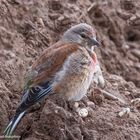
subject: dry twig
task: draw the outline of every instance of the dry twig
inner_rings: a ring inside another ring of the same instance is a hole
[[[126,102],[121,99],[106,91],[102,90],[101,91],[105,98],[112,100],[119,101],[124,104],[126,104],[124,103]]]
[[[97,4],[95,2],[91,4],[91,5],[87,10],[88,14],[89,13],[94,9]]]
[[[34,23],[28,22],[29,25],[35,30],[42,36],[46,39],[47,42],[49,42],[49,40],[46,35],[45,35],[38,30],[33,24]],[[43,42],[47,47],[48,45],[48,44],[44,42]]]

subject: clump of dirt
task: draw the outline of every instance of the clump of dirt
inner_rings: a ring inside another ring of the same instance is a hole
[[[102,45],[102,48],[96,50],[98,58],[100,62],[106,82],[105,91],[106,91],[121,99],[122,103],[118,100],[110,100],[104,97],[100,89],[93,84],[89,90],[88,95],[83,100],[79,102],[79,108],[86,108],[89,113],[87,117],[83,118],[78,115],[78,112],[71,107],[75,103],[68,103],[53,95],[50,96],[26,116],[22,120],[15,132],[16,135],[20,135],[22,139],[30,140],[35,139],[39,140],[43,139],[52,140],[94,140],[98,139],[109,140],[138,140],[140,136],[139,126],[140,122],[140,101],[137,99],[140,98],[140,25],[140,0],[118,0],[114,1],[110,0],[60,0],[48,0],[44,1],[32,0],[1,0],[0,3],[0,60],[0,114],[0,134],[2,135],[4,129],[15,111],[20,100],[22,90],[24,82],[25,73],[34,60],[42,53],[44,49],[59,40],[63,32],[71,26],[81,22],[85,22],[94,26],[97,31],[97,36]],[[130,113],[119,118],[118,114],[122,109],[124,107],[130,107]]]

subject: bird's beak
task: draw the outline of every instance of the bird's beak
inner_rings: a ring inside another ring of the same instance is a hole
[[[90,44],[94,46],[95,44],[98,48],[100,45],[100,43],[95,39],[97,38],[90,38]]]

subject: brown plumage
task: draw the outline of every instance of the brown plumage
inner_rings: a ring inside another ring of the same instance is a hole
[[[39,101],[47,95],[53,93],[61,94],[65,99],[69,100],[78,101],[86,94],[89,87],[92,81],[97,61],[96,54],[91,50],[92,45],[99,45],[96,39],[95,31],[93,29],[90,25],[83,23],[76,25],[71,28],[65,32],[60,41],[55,44],[44,51],[44,52],[33,64],[27,74],[25,85],[21,102],[16,111],[15,115],[10,122],[7,127],[5,131],[6,136],[12,135],[13,132],[20,120],[24,115],[30,106],[34,105],[35,103]]]
[[[32,65],[32,69],[38,72],[38,75],[33,78],[32,81],[33,84],[36,85],[46,80],[46,79],[50,79],[53,75],[54,77],[54,73],[56,73],[62,66],[67,57],[68,56],[72,54],[73,53],[78,50],[78,45],[73,43],[58,43],[48,49],[45,50],[45,51],[36,62]]]

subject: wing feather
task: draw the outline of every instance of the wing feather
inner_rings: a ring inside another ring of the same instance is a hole
[[[44,83],[47,79],[49,81],[55,74],[63,65],[65,61],[68,57],[70,55],[74,52],[78,50],[79,49],[79,45],[78,44],[70,43],[64,44],[58,43],[58,44],[51,47],[45,50],[44,52],[33,64],[29,72],[28,73],[27,77],[31,77],[26,81],[26,86],[27,88],[31,86],[37,85],[43,82],[44,80]]]

